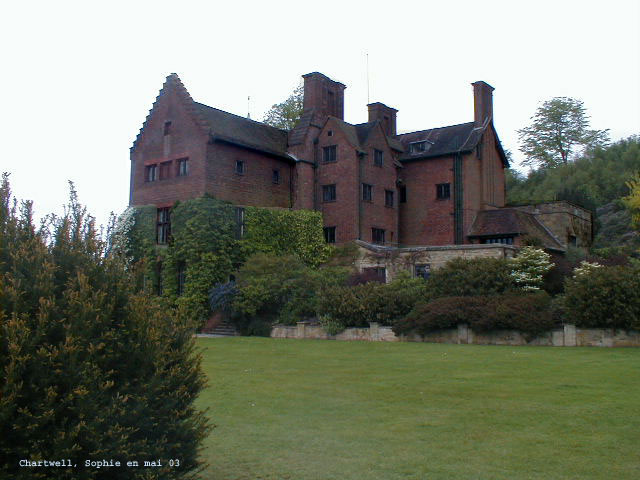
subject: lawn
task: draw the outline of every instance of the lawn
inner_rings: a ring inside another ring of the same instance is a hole
[[[523,347],[297,340],[238,337],[198,339],[210,383],[199,399],[199,405],[210,407],[210,417],[216,426],[206,442],[205,456],[210,466],[203,478],[224,480],[249,479],[277,480],[426,479],[432,480],[515,479],[640,479],[640,349]]]

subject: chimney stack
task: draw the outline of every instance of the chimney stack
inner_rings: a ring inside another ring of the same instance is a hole
[[[399,110],[386,106],[385,104],[378,102],[367,104],[368,110],[368,122],[379,120],[381,123],[384,131],[387,136],[396,136],[396,115]]]
[[[344,121],[344,90],[346,87],[341,83],[332,80],[319,72],[314,72],[303,75],[304,83],[304,90],[303,111],[315,110],[319,117],[334,116]]]
[[[482,80],[472,83],[474,91],[474,123],[477,128],[483,126],[487,118],[492,122],[493,116],[493,104],[492,93],[494,88]]]

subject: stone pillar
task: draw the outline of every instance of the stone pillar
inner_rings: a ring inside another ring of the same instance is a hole
[[[379,323],[375,322],[369,322],[370,327],[369,328],[369,336],[371,341],[380,341]]]
[[[458,327],[458,344],[465,344],[469,343],[469,330],[468,325],[464,324],[459,324]]]
[[[564,324],[564,346],[577,346],[576,328],[575,325],[569,324]]]
[[[296,334],[297,338],[301,338],[301,339],[305,338],[306,332],[305,333],[306,322],[297,322],[297,330]]]

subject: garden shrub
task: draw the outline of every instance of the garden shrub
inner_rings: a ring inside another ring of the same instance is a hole
[[[521,248],[516,257],[508,261],[512,269],[511,275],[518,288],[527,291],[535,291],[540,289],[544,283],[544,277],[554,265],[550,262],[551,255],[541,249],[531,246],[526,246]]]
[[[333,336],[337,335],[342,332],[345,328],[343,324],[339,321],[335,320],[328,316],[320,316],[320,324],[327,334]]]
[[[597,267],[584,274],[574,276],[566,281],[563,306],[565,314],[564,320],[577,326],[588,328],[609,328],[632,329],[640,330],[640,268],[632,266]]]
[[[365,327],[369,325],[369,322],[375,321],[377,302],[377,294],[379,290],[384,285],[374,282],[368,283],[351,287],[341,286],[331,286],[321,290],[318,301],[318,310],[321,315],[326,315],[338,322],[344,327]]]
[[[206,382],[192,336],[195,326],[182,310],[166,309],[160,300],[137,292],[126,260],[116,252],[105,253],[106,246],[97,235],[92,221],[72,191],[71,202],[64,216],[53,219],[51,236],[46,230],[35,231],[29,204],[24,204],[21,217],[10,207],[8,182],[5,176],[0,194],[0,372],[0,478],[14,479],[53,478],[175,479],[195,478],[201,467],[197,449],[208,432],[206,416],[193,405]],[[163,466],[151,469],[116,469],[112,471],[84,467],[84,459],[165,459]],[[76,470],[20,468],[18,461],[24,459],[70,459],[79,465]],[[167,459],[180,459],[180,468],[169,467]]]
[[[407,272],[401,272],[392,282],[373,289],[371,297],[362,300],[371,302],[374,313],[372,320],[380,323],[381,325],[390,326],[407,315],[417,303],[426,300],[429,294],[428,282],[421,278],[411,278]]]
[[[551,297],[543,291],[533,293],[513,293],[491,296],[442,297],[428,302],[418,304],[406,317],[395,324],[393,330],[398,334],[406,334],[414,332],[423,336],[430,332],[443,329],[454,328],[460,324],[468,324],[474,331],[483,332],[505,329],[511,329],[531,334],[538,334],[553,328],[555,324],[550,307]]]
[[[406,334],[414,332],[423,336],[430,332],[443,329],[454,328],[459,324],[470,323],[474,318],[491,316],[492,310],[487,301],[488,297],[480,296],[459,297],[443,297],[424,303],[417,304],[414,308],[406,317],[395,324],[393,329],[396,334]]]
[[[232,308],[238,314],[237,319],[242,318],[248,323],[255,318],[269,319],[273,322],[292,324],[316,316],[318,309],[318,292],[323,289],[344,283],[349,271],[341,267],[331,267],[314,269],[306,265],[296,256],[277,256],[265,254],[257,254],[250,257],[237,273],[236,294],[232,302]]]
[[[539,291],[523,294],[508,294],[486,299],[490,310],[487,315],[474,317],[470,323],[473,330],[480,332],[505,329],[518,331],[534,335],[542,333],[553,329],[556,323],[553,317],[551,306],[551,297],[545,292]]]
[[[428,280],[430,294],[434,297],[469,296],[478,295],[490,295],[502,293],[517,289],[514,279],[511,275],[511,266],[507,260],[491,258],[481,259],[466,259],[458,258],[449,261],[445,266],[432,272]]]

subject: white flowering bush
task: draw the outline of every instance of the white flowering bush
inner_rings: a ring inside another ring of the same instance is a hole
[[[588,275],[592,273],[599,268],[602,268],[602,265],[595,262],[588,262],[584,260],[580,262],[579,266],[574,269],[573,274],[574,278],[579,277],[584,275]]]
[[[535,291],[540,289],[543,285],[543,277],[553,266],[550,255],[541,249],[530,246],[525,246],[519,251],[518,256],[510,260],[511,270],[511,276],[518,287],[526,291]]]
[[[121,255],[129,261],[131,261],[133,255],[132,253],[134,248],[133,243],[133,231],[136,221],[136,208],[129,205],[122,214],[118,216],[114,223],[113,230],[110,237],[111,245],[110,245],[112,253],[117,253]]]

